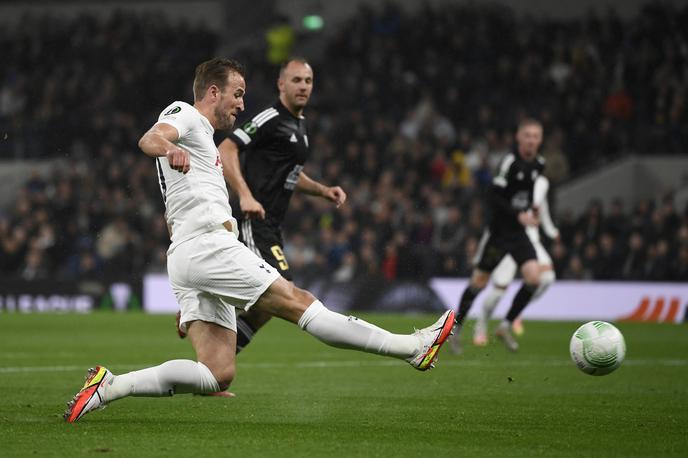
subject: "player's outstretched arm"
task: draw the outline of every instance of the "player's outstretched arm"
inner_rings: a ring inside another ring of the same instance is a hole
[[[149,129],[141,138],[138,143],[139,148],[147,155],[151,157],[167,157],[171,168],[183,173],[187,173],[190,168],[190,158],[188,152],[173,143],[180,137],[176,128],[168,124],[162,123],[158,123]]]
[[[242,174],[239,161],[239,150],[237,145],[227,137],[218,147],[223,167],[223,174],[231,189],[235,191],[239,197],[241,209],[245,217],[249,219],[256,218],[265,219],[265,211],[262,205],[253,196]]]
[[[328,187],[310,178],[303,171],[299,173],[299,178],[296,185],[296,189],[300,192],[311,195],[318,196],[335,203],[336,207],[339,208],[346,201],[347,195],[341,187],[335,186]]]

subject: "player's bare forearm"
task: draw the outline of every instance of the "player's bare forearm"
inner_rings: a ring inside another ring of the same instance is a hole
[[[218,147],[223,167],[223,174],[231,189],[239,195],[240,203],[240,207],[246,218],[250,219],[255,218],[264,219],[266,215],[265,211],[262,205],[255,199],[242,174],[239,159],[239,151],[237,145],[229,139],[225,139]]]
[[[296,189],[300,192],[321,197],[334,203],[338,208],[346,201],[347,195],[341,187],[337,186],[333,186],[329,187],[317,182],[309,177],[302,171],[297,182]]]
[[[253,196],[242,174],[239,161],[239,151],[235,143],[228,139],[225,139],[218,147],[223,167],[223,172],[225,179],[229,184],[231,189],[241,198]]]
[[[173,142],[178,139],[178,131],[173,127],[166,124],[156,124],[147,131],[141,138],[138,143],[139,148],[147,155],[151,157],[161,157],[166,156],[167,152],[177,147]]]
[[[327,187],[320,183],[314,180],[309,177],[302,171],[299,175],[296,185],[296,190],[302,193],[306,194],[320,197],[324,197]]]
[[[175,144],[174,141],[178,140],[179,136],[177,129],[169,124],[160,123],[155,125],[147,132],[142,136],[138,143],[139,148],[147,155],[155,158],[162,157],[166,157],[172,169],[185,174],[190,170],[190,156],[188,152]]]

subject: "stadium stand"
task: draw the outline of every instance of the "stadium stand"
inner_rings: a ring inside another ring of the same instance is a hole
[[[337,58],[314,61],[316,84],[314,100],[306,114],[310,120],[313,156],[308,172],[326,182],[340,184],[349,194],[348,204],[341,210],[296,194],[287,215],[285,251],[297,276],[326,271],[337,281],[370,274],[395,279],[467,275],[485,217],[480,198],[498,160],[511,148],[514,125],[525,116],[536,116],[545,123],[544,156],[554,185],[627,154],[680,154],[688,148],[687,57],[683,51],[688,45],[688,7],[649,6],[627,22],[612,14],[560,21],[519,17],[503,6],[427,6],[413,17],[390,6],[378,12],[363,7],[326,44],[326,54]],[[15,29],[0,30],[0,44],[8,56],[0,70],[0,157],[15,159],[63,159],[50,174],[33,174],[10,205],[0,211],[0,271],[4,276],[28,279],[85,277],[125,271],[134,274],[164,270],[167,236],[154,166],[135,146],[139,136],[173,97],[190,93],[189,73],[195,64],[214,54],[219,37],[198,27],[155,21],[146,15],[120,12],[103,21],[87,15],[69,21],[28,15]],[[688,209],[679,209],[670,193],[625,209],[619,202],[606,209],[594,201],[582,215],[560,214],[562,240],[551,247],[559,278],[688,281]],[[236,53],[248,65],[249,92],[274,94],[274,69],[249,49]]]

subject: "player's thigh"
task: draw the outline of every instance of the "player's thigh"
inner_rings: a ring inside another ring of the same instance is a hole
[[[535,259],[531,259],[520,265],[521,272],[524,282],[531,285],[535,285],[539,284],[540,280],[541,270],[540,264]]]
[[[297,324],[305,310],[317,299],[309,292],[297,287],[292,283],[283,278],[279,278],[269,286],[269,287],[261,296],[252,308],[261,312],[282,318]]]
[[[514,278],[518,269],[518,266],[511,255],[505,255],[495,269],[493,271],[491,275],[491,279],[494,285],[504,288],[508,286]]]
[[[281,274],[285,278],[291,282],[293,279],[289,265],[283,250],[283,242],[280,230],[271,227],[259,221],[251,220],[244,220],[241,225],[241,232],[242,242],[252,251],[265,260]]]
[[[193,244],[181,244],[172,256],[177,256],[179,249],[184,248],[179,254],[181,259],[186,259],[186,272],[169,276],[173,286],[196,290],[222,299],[222,303],[241,309],[249,309],[276,279],[281,278],[278,272],[265,261],[250,250],[230,232],[221,230],[199,236]]]

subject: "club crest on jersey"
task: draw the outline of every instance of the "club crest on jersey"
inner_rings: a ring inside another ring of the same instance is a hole
[[[248,121],[242,128],[242,130],[247,134],[251,136],[255,134],[257,130],[257,124],[253,121]]]
[[[291,137],[290,138],[290,142],[294,143],[298,142],[297,138],[295,134],[296,133],[292,133]]]
[[[533,181],[534,180],[538,177],[538,172],[537,170],[533,170],[531,173],[531,177]]]
[[[524,175],[523,172],[518,172],[517,176],[517,180],[522,180],[524,179]]]
[[[178,113],[181,111],[181,107],[177,106],[176,106],[164,113],[164,116],[167,116]]]

